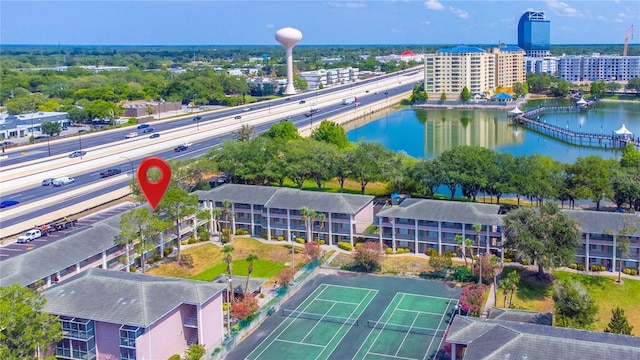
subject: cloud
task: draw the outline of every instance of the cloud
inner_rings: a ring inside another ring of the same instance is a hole
[[[599,21],[605,21],[605,22],[609,20],[606,17],[599,15],[595,18]]]
[[[267,28],[274,28],[274,24],[269,23],[264,26]]]
[[[424,21],[420,21],[420,24],[423,25],[430,25],[431,23],[430,21],[426,20]]]
[[[579,10],[568,5],[568,4],[561,1],[553,0],[546,0],[545,2],[550,9],[554,11],[555,14],[559,16],[574,17],[582,17],[583,15]]]
[[[366,3],[362,2],[352,2],[332,1],[334,2],[330,2],[326,3],[331,7],[341,7],[353,9],[361,8],[365,8],[367,7]]]
[[[462,19],[467,19],[469,18],[469,14],[465,11],[460,9],[452,8],[454,7],[449,7],[449,9],[453,14]]]
[[[444,10],[444,6],[437,0],[428,0],[425,2],[425,6],[430,10]]]

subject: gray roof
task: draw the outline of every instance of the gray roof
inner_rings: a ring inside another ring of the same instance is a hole
[[[553,323],[553,313],[547,313],[534,311],[513,309],[495,308],[496,307],[489,309],[489,318],[493,319],[509,321],[513,321],[543,325],[547,325],[551,326]]]
[[[244,293],[244,289],[246,284],[247,277],[241,276],[231,275],[233,289],[234,293]],[[258,290],[266,283],[268,279],[262,278],[257,278],[251,277],[249,283],[249,289],[252,293]],[[224,286],[228,286],[228,278],[229,278],[227,274],[221,274],[211,281],[214,283],[219,284],[223,284]]]
[[[208,191],[200,191],[194,192],[199,196],[200,200],[212,200],[217,201],[228,200],[235,203],[263,205],[269,208],[288,209],[297,210],[305,206],[315,211],[350,214],[354,214],[375,198],[373,196],[338,193],[333,193],[314,191],[307,191],[289,188],[285,188],[260,186],[233,184],[226,184]]]
[[[43,311],[58,315],[77,317],[111,323],[147,327],[160,319],[165,315],[182,304],[203,304],[225,289],[224,285],[214,283],[124,272],[99,269],[91,269],[76,275],[68,280],[55,285],[42,292],[47,301]]]
[[[440,200],[418,199],[410,198],[402,201],[399,205],[387,206],[376,215],[379,217],[386,217],[416,219],[427,219],[437,221],[452,221],[470,224],[497,225],[502,225],[503,221],[501,215],[497,215],[501,205],[492,204],[474,203]]]
[[[636,359],[640,353],[640,342],[637,337],[564,328],[545,325],[460,316],[455,316],[447,337],[447,341],[467,345],[464,359],[486,359],[490,360],[523,359],[524,354],[529,359],[590,359],[597,360],[609,358],[614,359]]]
[[[119,234],[120,213],[85,227],[78,228],[73,232],[61,239],[22,254],[0,262],[0,286],[8,286],[18,282],[21,286],[26,286],[88,258],[113,247],[115,243],[115,236]]]
[[[627,214],[614,212],[582,210],[570,210],[566,209],[562,211],[580,224],[580,230],[585,233],[589,233],[610,234],[614,235],[619,233],[625,226],[625,218],[627,218],[630,225],[637,224],[640,220],[640,215],[636,214]],[[630,236],[640,236],[640,228],[637,228],[635,233]]]

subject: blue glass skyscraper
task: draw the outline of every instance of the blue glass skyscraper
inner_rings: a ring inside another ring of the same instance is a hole
[[[550,21],[546,20],[545,13],[540,11],[526,11],[521,17],[518,24],[518,46],[526,51],[526,56],[535,57],[550,56]]]

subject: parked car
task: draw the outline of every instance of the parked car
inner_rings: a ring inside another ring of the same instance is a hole
[[[42,186],[47,186],[52,185],[54,178],[47,178],[42,181]]]
[[[237,116],[235,116],[234,119],[236,120],[240,120],[241,118],[241,116],[239,115]]]
[[[86,153],[85,151],[74,151],[68,156],[71,158],[81,157],[87,154]]]
[[[132,132],[128,134],[127,133],[126,138],[133,138],[138,136],[138,133],[136,132]]]
[[[87,129],[82,129],[78,130],[78,133],[82,133],[88,131]]]
[[[151,135],[150,138],[151,139],[157,138],[161,136],[159,135],[161,134],[155,133]]]
[[[6,147],[11,146],[16,144],[10,141],[4,141],[0,143],[0,146]]]
[[[11,200],[4,200],[0,202],[0,208],[4,208],[19,204],[19,201]]]
[[[53,180],[52,185],[56,187],[58,187],[74,183],[75,181],[75,179],[71,177],[61,177]]]
[[[151,125],[147,124],[139,124],[137,128],[140,129],[144,129],[149,127]]]
[[[60,129],[63,131],[65,131],[69,129],[65,126]]]
[[[41,230],[37,229],[33,229],[24,233],[24,234],[17,238],[17,242],[20,243],[26,243],[34,240],[41,237],[43,235],[42,234]]]
[[[103,178],[119,174],[122,172],[121,169],[115,168],[110,168],[100,173],[100,176]]]
[[[143,133],[150,133],[154,131],[154,129],[149,127],[150,128],[145,128],[143,131]]]

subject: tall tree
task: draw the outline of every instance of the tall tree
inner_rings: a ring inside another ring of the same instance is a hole
[[[332,144],[336,145],[338,148],[343,149],[350,145],[348,138],[343,127],[336,124],[335,122],[327,120],[323,120],[320,124],[320,126],[312,131],[311,138],[315,140]]]
[[[465,262],[465,268],[467,265],[467,251],[471,251],[472,263],[471,267],[473,268],[473,241],[467,238],[463,238],[462,235],[455,235],[455,240],[462,254],[462,256]]]
[[[596,203],[596,210],[599,210],[600,202],[606,197],[612,197],[611,174],[611,170],[617,166],[616,160],[606,160],[601,157],[592,155],[584,158],[579,157],[571,167],[572,171],[572,187],[584,188],[583,193]]]
[[[383,174],[388,173],[387,168],[393,153],[385,148],[384,146],[378,143],[373,143],[359,142],[354,151],[348,152],[351,156],[352,175],[356,180],[360,182],[361,188],[361,193],[365,195],[365,190],[368,183],[378,181],[382,179]]]
[[[311,210],[305,206],[303,206],[299,211],[301,215],[301,220],[304,226],[305,226],[306,238],[307,243],[310,243],[312,240],[312,229],[313,221],[314,217],[318,214],[315,211]]]
[[[623,309],[619,307],[614,308],[616,309],[612,309],[612,317],[608,325],[604,331],[611,333],[627,335],[632,335],[633,327],[629,323],[626,317]]]
[[[476,235],[476,255],[478,258],[477,264],[479,268],[479,277],[478,282],[481,283],[482,281],[482,263],[480,260],[480,233],[482,229],[482,225],[480,224],[473,224],[472,226]]]
[[[635,221],[629,216],[625,216],[622,220],[623,223],[621,228],[618,232],[617,238],[618,262],[619,263],[618,270],[618,283],[621,283],[621,276],[623,265],[623,258],[629,255],[630,236],[636,233],[638,229],[637,224],[637,220]]]
[[[62,326],[55,316],[43,311],[46,301],[42,294],[29,288],[16,284],[6,287],[0,287],[0,358],[14,360],[25,359],[33,359],[40,358],[45,349],[63,338]]]
[[[598,308],[595,302],[590,295],[584,285],[576,281],[562,281],[554,286],[553,299],[555,303],[556,326],[584,329],[588,329],[594,323]]]
[[[354,255],[353,270],[357,271],[370,273],[375,272],[381,269],[381,265],[380,263],[383,255],[380,249],[380,245],[375,242],[366,242],[361,246],[357,246],[354,250]]]
[[[508,213],[504,219],[504,234],[506,238],[506,247],[518,251],[534,262],[538,267],[538,275],[544,278],[544,267],[554,267],[561,266],[574,259],[576,250],[580,243],[581,234],[578,228],[578,223],[561,211],[556,204],[545,203],[537,210],[530,207],[522,207]]]
[[[174,187],[170,187],[166,192],[159,204],[156,210],[157,211],[164,214],[174,222],[176,228],[177,244],[178,251],[177,256],[178,263],[181,261],[181,224],[184,220],[186,218],[195,214],[198,203],[198,197],[194,194],[190,194],[186,191],[182,189]]]
[[[132,245],[136,249],[140,256],[140,263],[143,274],[145,270],[145,254],[155,248],[150,240],[154,234],[165,229],[171,225],[152,215],[146,207],[139,207],[130,210],[122,214],[120,221],[120,230],[119,239],[126,244],[127,248]],[[129,269],[129,260],[127,263],[127,272]]]
[[[231,233],[232,231],[230,222],[231,216],[231,201],[227,199],[226,199],[222,201],[223,211],[223,212],[225,219],[225,228],[223,231],[223,243],[230,243],[232,239]]]
[[[57,135],[59,135],[62,130],[61,131],[61,126],[59,122],[51,122],[47,121],[42,123],[42,132],[50,137]]]
[[[222,250],[222,252],[224,255],[224,259],[227,265],[227,273],[230,280],[232,277],[232,264],[233,260],[232,255],[235,249],[232,245],[225,245]],[[229,299],[229,302],[232,302],[234,292],[233,291],[233,286],[231,281],[229,281],[229,295],[230,293],[232,299]]]
[[[519,283],[520,279],[520,275],[518,271],[512,270],[505,274],[501,279],[499,283],[499,287],[503,289],[504,301],[504,307],[511,308],[513,295],[518,288]],[[509,306],[506,305],[506,299],[510,293]]]
[[[258,256],[255,254],[249,254],[245,260],[249,263],[248,268],[248,272],[246,284],[244,293],[247,294],[249,293],[249,287],[250,277],[254,269],[254,264],[257,259],[258,261]]]

